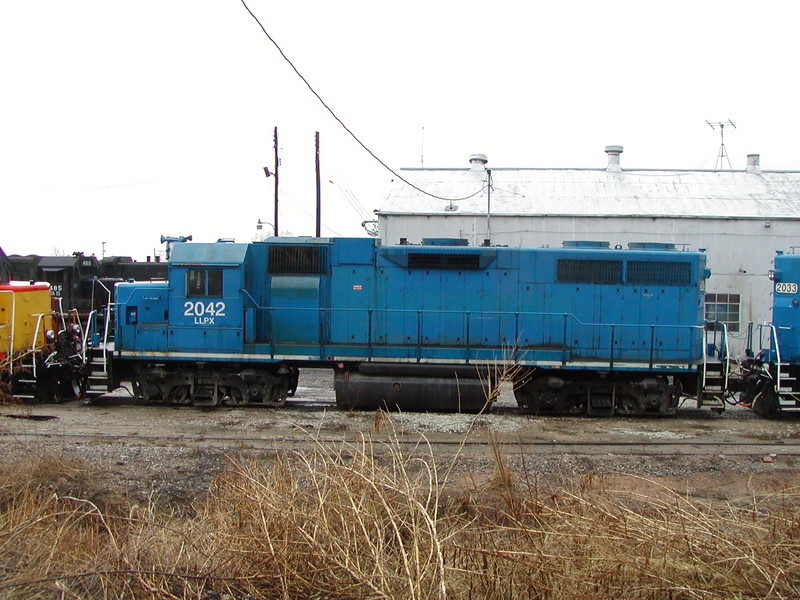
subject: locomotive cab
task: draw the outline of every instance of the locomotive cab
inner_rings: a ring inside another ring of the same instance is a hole
[[[800,255],[777,253],[774,259],[774,267],[769,274],[773,284],[772,322],[757,326],[758,345],[762,348],[755,357],[746,359],[742,362],[746,368],[740,402],[751,405],[754,411],[765,416],[772,416],[779,412],[800,410]]]
[[[202,349],[207,353],[224,352],[241,352],[243,348],[243,290],[246,286],[244,275],[248,248],[246,244],[217,243],[213,244],[179,244],[174,247],[169,263],[169,332],[168,347],[170,351],[184,352]]]
[[[176,244],[171,253],[167,282],[127,283],[117,284],[117,337],[112,371],[117,385],[126,380],[132,381],[135,395],[145,401],[187,403],[199,405],[242,404],[282,405],[296,383],[298,372],[275,366],[270,359],[252,364],[244,347],[245,339],[253,335],[253,298],[246,288],[250,245],[225,243],[200,244]]]

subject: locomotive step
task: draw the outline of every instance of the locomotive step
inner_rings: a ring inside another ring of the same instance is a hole
[[[793,400],[781,400],[779,403],[780,409],[783,410],[795,409],[800,408],[800,400]]]

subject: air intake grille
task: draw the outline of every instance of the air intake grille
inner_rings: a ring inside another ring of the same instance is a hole
[[[622,284],[622,261],[560,259],[557,263],[557,282],[568,283]]]
[[[675,286],[687,286],[691,284],[691,263],[687,262],[632,261],[628,263],[627,280],[629,284]]]
[[[327,270],[327,247],[317,246],[309,246],[287,245],[283,246],[273,245],[269,247],[268,268],[268,273],[273,274],[324,274]]]
[[[414,252],[408,254],[408,268],[415,268],[452,269],[480,269],[480,254],[439,253]]]

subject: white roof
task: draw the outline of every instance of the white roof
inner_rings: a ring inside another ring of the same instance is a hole
[[[563,169],[492,168],[491,214],[511,216],[617,216],[735,218],[800,218],[800,171],[718,171]],[[487,173],[466,169],[416,169],[402,169],[402,174],[410,183],[441,199],[426,195],[397,179],[378,215],[485,215],[487,211]],[[451,198],[457,210],[448,210]]]

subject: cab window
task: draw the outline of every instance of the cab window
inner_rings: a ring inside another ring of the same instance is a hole
[[[187,296],[197,296],[222,297],[222,273],[221,269],[189,269],[187,273]]]

